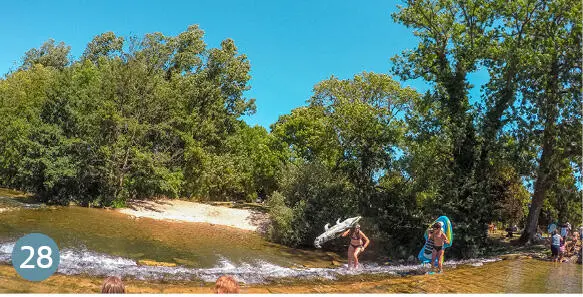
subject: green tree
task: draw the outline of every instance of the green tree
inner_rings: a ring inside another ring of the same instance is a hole
[[[69,47],[49,40],[38,49],[32,49],[25,54],[22,67],[0,80],[0,114],[5,125],[0,129],[0,139],[6,140],[2,143],[0,178],[3,184],[35,192],[45,201],[64,204],[75,202],[84,205],[123,205],[127,199],[141,199],[160,196],[175,197],[182,195],[219,199],[215,194],[228,195],[235,191],[239,198],[270,194],[274,189],[274,172],[283,158],[266,131],[248,127],[239,118],[254,111],[253,99],[244,98],[243,94],[248,88],[250,66],[245,56],[239,53],[232,39],[223,41],[220,48],[206,49],[203,39],[204,32],[195,25],[176,36],[165,36],[159,33],[147,34],[143,38],[131,37],[128,42],[110,32],[96,36],[88,45],[80,60],[71,62],[67,58]],[[262,160],[258,155],[264,153],[273,156]],[[223,180],[228,191],[220,190]],[[212,178],[230,176],[227,180]],[[247,136],[251,137],[249,144],[244,141]]]
[[[40,64],[46,67],[53,67],[60,70],[64,69],[70,62],[68,57],[70,50],[70,46],[65,45],[63,41],[55,45],[55,41],[53,39],[49,39],[39,48],[34,48],[26,52],[22,60],[22,64],[19,69],[29,69],[36,64]]]
[[[325,224],[341,218],[363,215],[370,224],[371,235],[379,238],[401,234],[409,240],[418,234],[410,231],[417,220],[412,218],[418,214],[417,202],[406,193],[399,193],[406,187],[397,161],[406,129],[405,118],[406,111],[419,96],[414,90],[402,87],[388,75],[372,73],[361,73],[350,79],[343,80],[333,77],[316,85],[308,106],[294,109],[290,114],[282,116],[272,127],[272,134],[291,150],[291,160],[279,177],[279,192],[284,198],[284,206],[280,201],[274,204],[280,219],[297,228],[293,230],[273,230],[271,237],[280,242],[296,245],[311,245],[315,237],[321,233]],[[412,245],[408,245],[399,253],[408,254]],[[396,211],[400,214],[396,219],[392,216]],[[395,225],[398,221],[405,224]]]
[[[536,36],[534,42],[530,44],[532,53],[529,62],[530,67],[525,71],[525,75],[522,81],[522,93],[525,100],[523,104],[524,112],[528,114],[521,123],[521,127],[530,131],[541,131],[540,142],[540,146],[536,149],[540,152],[533,195],[524,231],[520,238],[521,242],[530,242],[534,240],[539,217],[544,201],[551,186],[556,182],[557,165],[562,164],[564,156],[561,152],[566,150],[569,155],[579,155],[575,149],[579,140],[581,117],[580,111],[581,93],[581,66],[576,57],[581,57],[581,24],[580,20],[581,10],[581,3],[574,1],[564,1],[546,2],[538,12],[539,16],[535,25]]]
[[[399,6],[399,11],[393,14],[393,19],[412,29],[420,41],[415,49],[406,51],[393,58],[393,72],[405,79],[421,78],[434,85],[434,90],[424,98],[436,101],[441,129],[444,131],[451,161],[445,166],[446,171],[442,186],[438,190],[434,208],[451,216],[456,225],[456,231],[461,239],[456,246],[459,252],[473,253],[486,235],[485,225],[490,219],[490,213],[486,206],[490,203],[480,196],[473,195],[476,189],[476,183],[473,179],[478,148],[475,113],[469,104],[468,91],[471,86],[468,81],[468,75],[476,70],[483,59],[488,56],[495,34],[493,27],[495,16],[492,1],[459,1],[407,0],[404,6]]]

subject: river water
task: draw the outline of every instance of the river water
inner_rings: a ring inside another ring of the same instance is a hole
[[[409,278],[400,276],[424,274],[424,268],[419,265],[391,265],[380,263],[363,263],[363,267],[356,272],[347,270],[343,260],[339,255],[321,250],[300,250],[269,243],[253,232],[201,223],[190,223],[159,221],[145,218],[138,219],[110,210],[75,207],[38,207],[34,205],[15,205],[15,200],[0,197],[0,206],[10,206],[14,209],[0,213],[0,264],[10,264],[10,255],[15,241],[24,234],[35,232],[47,234],[56,241],[61,252],[61,263],[57,272],[63,275],[77,276],[81,275],[97,278],[114,275],[137,280],[167,282],[185,282],[194,281],[213,282],[219,275],[230,274],[247,285],[284,284],[288,286],[308,286],[322,282],[342,283],[360,280],[364,275],[370,280],[396,279],[391,282],[401,282]],[[497,259],[474,259],[465,261],[446,261],[445,268],[452,271],[441,276],[441,284],[450,282],[450,286],[438,292],[448,291],[452,287],[454,292],[532,292],[539,293],[562,292],[578,293],[582,291],[582,275],[581,264],[558,264],[536,260],[497,261]],[[379,291],[371,290],[366,292],[394,292],[398,285],[380,282],[374,286]],[[423,284],[418,284],[408,290],[412,292],[431,292],[431,288]],[[155,264],[142,265],[145,261],[151,261]],[[343,289],[336,292],[347,292],[351,290]],[[476,289],[468,291],[467,287]]]

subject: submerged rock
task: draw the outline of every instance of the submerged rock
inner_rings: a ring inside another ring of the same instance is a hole
[[[182,265],[194,267],[198,266],[196,262],[184,259],[177,258],[173,258],[174,261],[179,264]]]
[[[518,259],[522,256],[519,254],[506,254],[504,255],[500,255],[499,258],[501,258],[503,260],[511,260]]]
[[[143,259],[145,260],[139,260],[136,262],[140,265],[149,266],[154,266],[171,267],[176,267],[177,265],[176,263],[162,262],[158,262],[158,261]]]

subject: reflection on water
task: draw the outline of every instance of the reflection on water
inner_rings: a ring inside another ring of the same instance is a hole
[[[572,263],[555,263],[532,259],[524,259],[520,260],[510,260],[487,264],[481,267],[473,268],[465,268],[457,270],[439,277],[439,281],[442,285],[453,289],[453,292],[480,292],[503,293],[581,293],[583,284],[582,280],[583,272],[581,265]]]
[[[569,263],[555,264],[549,262],[532,259],[520,259],[518,260],[507,260],[488,263],[478,267],[473,267],[469,265],[462,266],[452,270],[446,270],[444,274],[426,275],[419,275],[403,277],[382,279],[372,276],[357,279],[355,278],[331,284],[314,283],[295,286],[269,286],[269,292],[276,293],[583,293],[582,282],[583,271],[581,265]]]
[[[280,265],[291,266],[299,259],[317,266],[329,266],[332,260],[322,251],[305,251],[290,249],[266,242],[258,234],[227,227],[218,227],[208,224],[159,221],[145,218],[135,219],[115,211],[77,207],[55,207],[57,208],[24,209],[0,213],[0,242],[13,242],[19,237],[27,233],[36,232],[47,234],[55,240],[61,249],[84,250],[138,260],[145,259],[161,262],[170,262],[192,267],[213,267],[221,257],[226,257],[235,263],[241,263],[259,259]]]

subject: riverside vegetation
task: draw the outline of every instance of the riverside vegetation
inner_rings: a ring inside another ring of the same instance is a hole
[[[436,1],[408,0],[391,18],[413,30],[419,44],[393,58],[391,74],[361,72],[348,80],[332,77],[316,84],[307,104],[281,116],[269,129],[248,126],[241,118],[255,111],[254,99],[245,97],[249,86],[251,63],[231,39],[224,40],[218,48],[207,48],[202,30],[194,24],[175,37],[154,33],[126,38],[108,32],[98,35],[88,44],[82,56],[72,59],[68,45],[51,40],[25,53],[20,65],[0,79],[0,185],[34,193],[42,202],[65,205],[121,207],[130,199],[165,197],[212,201],[265,200],[272,220],[267,236],[272,241],[295,247],[309,246],[327,222],[362,214],[364,227],[376,246],[392,257],[407,257],[419,251],[425,226],[439,215],[448,215],[454,224],[456,243],[449,253],[461,257],[476,257],[488,252],[488,223],[495,222],[524,225],[520,243],[533,243],[538,225],[545,226],[553,220],[581,222],[581,190],[576,178],[581,175],[581,2],[572,0],[521,0],[508,2],[497,0]],[[479,98],[471,98],[469,75],[480,70],[489,73]],[[392,75],[402,80],[417,79],[426,81],[431,88],[423,94],[401,85]]]

